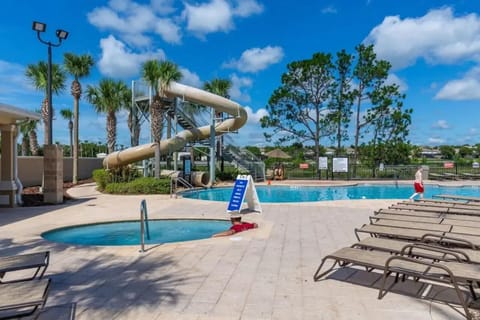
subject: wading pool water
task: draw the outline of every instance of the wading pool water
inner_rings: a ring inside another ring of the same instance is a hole
[[[42,234],[42,237],[50,241],[57,242],[80,245],[120,246],[125,245],[140,245],[140,225],[139,221],[121,221],[117,222],[102,223],[74,226],[51,230]],[[231,226],[230,220],[210,220],[200,219],[194,220],[175,219],[173,220],[149,220],[150,241],[145,237],[145,244],[155,244],[195,240],[211,237],[215,233],[226,230]]]

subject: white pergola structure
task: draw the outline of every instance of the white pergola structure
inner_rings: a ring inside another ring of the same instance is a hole
[[[0,102],[0,128],[1,146],[0,169],[0,197],[8,196],[8,202],[10,207],[14,207],[22,202],[21,201],[22,184],[18,178],[17,155],[17,123],[26,120],[40,120],[41,118],[40,114],[5,104]]]

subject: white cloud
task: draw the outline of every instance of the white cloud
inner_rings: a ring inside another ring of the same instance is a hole
[[[181,42],[181,38],[182,38],[180,27],[171,20],[169,19],[158,19],[155,24],[155,25],[154,29],[156,33],[160,35],[167,43],[178,44]]]
[[[33,87],[29,83],[24,73],[26,69],[25,66],[18,64],[6,61],[0,60],[0,100],[6,101],[3,97],[5,95],[15,93],[19,93],[23,92],[27,89],[33,90]]]
[[[198,88],[201,88],[202,84],[202,82],[197,74],[187,69],[188,68],[179,67],[180,70],[182,74],[182,79],[179,81],[183,84],[191,86]]]
[[[480,17],[476,14],[471,14],[460,16],[455,16],[451,7],[446,7],[432,10],[422,17],[402,19],[398,16],[387,16],[382,23],[374,28],[363,42],[374,44],[378,58],[390,61],[395,69],[402,68],[415,64],[417,59],[422,58],[430,64],[453,63],[463,60],[480,61]]]
[[[235,144],[240,145],[254,145],[265,144],[263,132],[267,132],[267,129],[260,128],[259,122],[262,117],[268,115],[268,112],[264,109],[259,109],[255,112],[249,105],[245,109],[247,113],[248,117],[247,123],[243,127],[238,130],[238,134],[234,136],[233,135]]]
[[[171,13],[175,11],[174,5],[173,7],[174,0],[150,0],[151,5],[154,11],[160,14],[161,15],[166,15]]]
[[[203,38],[206,34],[214,32],[228,32],[234,28],[234,17],[247,17],[252,15],[261,13],[264,9],[260,4],[253,0],[239,0],[237,7],[233,7],[225,0],[211,0],[210,2],[195,5],[189,4],[185,4],[185,8],[182,13],[182,17],[186,20],[187,24],[186,29]]]
[[[237,100],[243,102],[250,102],[250,97],[244,90],[244,88],[250,88],[252,85],[252,79],[247,77],[240,77],[235,74],[234,74],[230,77],[231,83],[232,81],[232,86],[229,91],[229,94],[232,99]]]
[[[428,138],[429,145],[430,144],[439,144],[437,145],[443,144],[445,143],[445,139],[440,138],[436,137],[432,137]]]
[[[257,129],[259,124],[261,118],[268,115],[268,113],[266,109],[261,108],[259,109],[255,112],[251,107],[248,106],[244,108],[247,112],[248,116],[248,123],[253,125],[257,125]]]
[[[254,14],[258,14],[263,12],[263,6],[254,0],[238,0],[237,3],[237,7],[233,9],[233,14],[240,17],[246,17],[250,16]]]
[[[132,45],[141,46],[149,46],[151,43],[151,38],[146,34],[151,33],[155,33],[161,36],[163,40],[169,43],[179,43],[181,39],[179,28],[170,18],[160,17],[155,14],[155,11],[163,13],[172,11],[173,9],[167,1],[153,1],[152,6],[146,5],[142,5],[130,0],[113,0],[109,2],[109,7],[98,7],[87,14],[88,21],[99,29],[114,32],[122,39]]]
[[[469,71],[465,76],[461,79],[452,80],[446,83],[438,92],[435,96],[435,99],[442,100],[480,100],[480,66],[477,66]]]
[[[197,34],[201,35],[213,32],[222,31],[226,32],[233,28],[232,13],[232,9],[225,0],[212,0],[211,2],[198,5],[194,5],[186,4],[182,16],[184,16],[187,21],[187,29]]]
[[[435,99],[444,100],[480,100],[480,82],[478,79],[468,78],[458,80],[453,80],[449,82],[436,94]]]
[[[138,75],[142,63],[149,59],[157,59],[162,60],[166,57],[164,53],[161,49],[154,52],[139,53],[141,54],[134,53],[125,46],[125,44],[115,38],[114,36],[110,35],[109,37],[100,40],[100,45],[102,52],[100,60],[98,64],[99,69],[102,74],[110,77],[119,78],[124,78]]]
[[[337,13],[337,9],[332,5],[328,5],[330,6],[324,7],[321,11],[321,13],[326,14],[335,14]]]
[[[172,44],[180,44],[182,40],[182,27],[201,38],[211,32],[227,32],[234,29],[234,18],[244,18],[263,12],[263,6],[255,0],[212,0],[198,4],[182,3],[184,8],[175,8],[175,0],[152,0],[147,4],[142,3],[131,0],[110,0],[107,5],[95,8],[86,15],[89,23],[101,30],[109,31],[121,40],[138,47],[150,47],[153,43],[153,35],[158,35],[166,42]]]
[[[397,75],[390,73],[392,74],[389,74],[385,82],[386,86],[387,85],[395,84],[399,86],[399,91],[402,92],[402,93],[407,91],[408,90],[408,86],[406,82],[398,77]]]
[[[450,127],[446,120],[439,120],[431,127],[438,129],[449,129]]]
[[[227,68],[235,68],[242,72],[257,72],[263,70],[267,68],[271,65],[277,63],[284,57],[284,53],[282,48],[278,46],[268,46],[263,48],[252,48],[244,51],[241,56],[239,60],[233,60],[227,63],[224,63],[223,66]]]

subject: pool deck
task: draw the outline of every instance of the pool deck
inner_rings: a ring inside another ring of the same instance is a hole
[[[85,247],[52,243],[41,238],[39,234],[50,229],[69,225],[110,221],[139,219],[139,207],[141,199],[146,199],[150,219],[169,218],[226,218],[226,203],[175,198],[163,195],[135,196],[104,195],[97,192],[91,183],[73,188],[68,193],[77,199],[61,205],[23,208],[0,208],[0,255],[5,255],[47,250],[51,250],[51,260],[46,276],[52,279],[52,287],[45,310],[39,319],[70,319],[73,313],[75,319],[173,319],[178,320],[279,319],[343,319],[396,320],[465,319],[456,308],[448,303],[454,296],[450,289],[441,289],[435,293],[436,303],[428,296],[420,299],[417,294],[419,284],[411,281],[399,284],[381,300],[377,299],[380,274],[349,268],[338,269],[320,281],[314,282],[312,277],[324,256],[342,247],[349,246],[356,241],[353,230],[368,222],[368,217],[374,210],[386,207],[400,200],[377,200],[333,201],[287,204],[262,204],[263,214],[245,214],[244,221],[256,221],[260,228],[240,233],[232,237],[214,238],[180,243],[148,246],[146,253],[139,252],[139,246],[113,247]],[[438,182],[442,185],[479,185],[477,181]],[[274,184],[320,184],[312,181],[273,181]]]

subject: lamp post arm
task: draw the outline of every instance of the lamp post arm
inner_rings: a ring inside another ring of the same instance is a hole
[[[58,43],[53,43],[50,41],[46,41],[41,38],[41,32],[38,32],[37,30],[37,37],[40,42],[48,46],[59,47],[62,43],[62,39],[60,38],[58,38]]]

